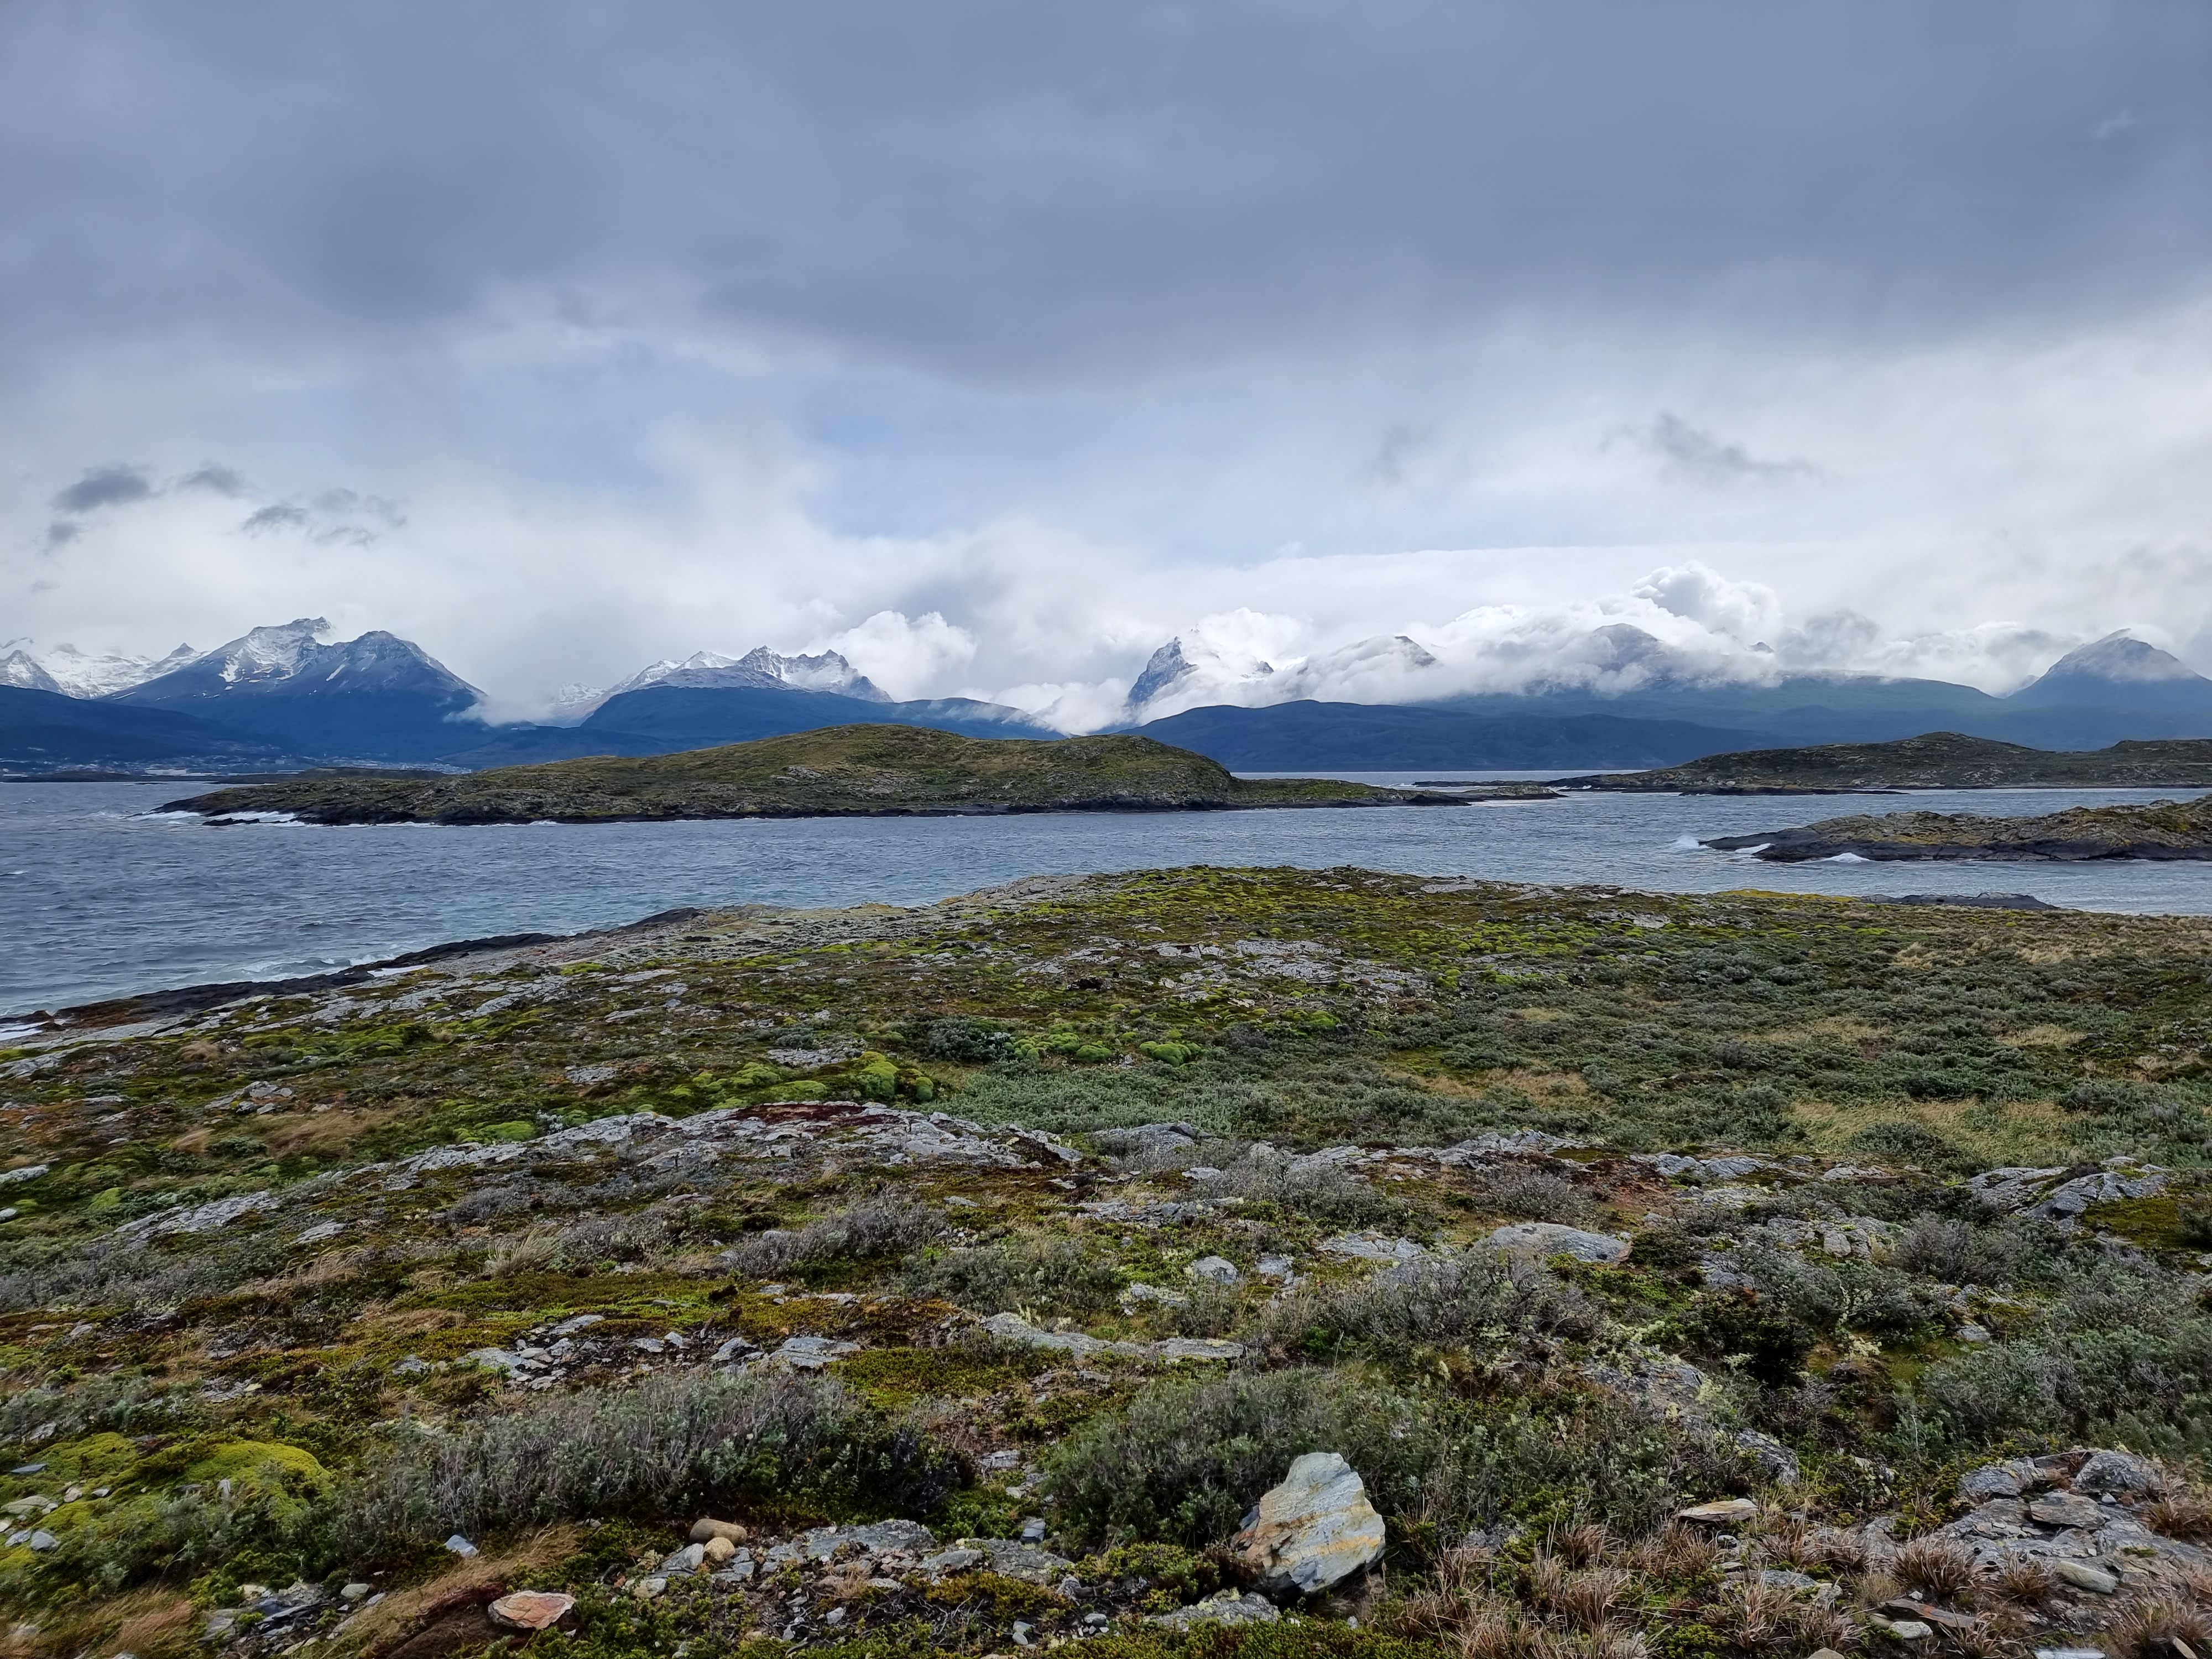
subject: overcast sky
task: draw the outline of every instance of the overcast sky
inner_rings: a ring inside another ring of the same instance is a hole
[[[1470,639],[1493,620],[1613,615],[1654,569],[1702,566],[1717,608],[1861,663],[2009,684],[2075,640],[2130,626],[2212,669],[2212,17],[2202,1],[1604,0],[806,4],[10,0],[0,35],[0,635],[153,653],[309,614],[412,636],[515,712],[668,654],[838,643],[894,692],[1008,694],[1076,713],[1103,704],[1170,634],[1249,638],[1295,656],[1379,633]]]

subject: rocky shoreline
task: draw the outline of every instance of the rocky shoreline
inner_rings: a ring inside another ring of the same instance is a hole
[[[2198,861],[2212,858],[2212,797],[2192,803],[2072,809],[2057,814],[2014,818],[1921,811],[1882,816],[1856,815],[1771,831],[1705,838],[1698,844],[1718,851],[1745,852],[1769,862],[1796,862],[1844,858],[1875,861],[2090,862],[2101,860]]]
[[[1715,754],[1675,766],[1630,774],[1601,774],[1559,781],[1559,787],[1616,792],[1778,795],[2028,787],[2065,788],[2212,788],[2212,739],[2126,739],[2099,751],[2054,751],[1953,732],[1935,732],[1879,743],[1822,744]]]

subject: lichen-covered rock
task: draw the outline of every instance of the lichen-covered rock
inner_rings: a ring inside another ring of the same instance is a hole
[[[2156,1468],[2142,1457],[2123,1450],[2100,1449],[2094,1451],[2074,1477],[2071,1484],[2077,1492],[2098,1496],[2110,1493],[2124,1498],[2157,1492],[2162,1484]]]
[[[1284,1482],[1263,1495],[1232,1541],[1232,1547],[1254,1573],[1260,1590],[1267,1595],[1316,1594],[1371,1565],[1382,1553],[1386,1540],[1383,1520],[1367,1498],[1362,1480],[1339,1453],[1317,1451],[1295,1459]]]
[[[1559,1224],[1532,1221],[1510,1224],[1498,1228],[1490,1236],[1490,1243],[1495,1247],[1517,1254],[1526,1253],[1544,1256],[1564,1255],[1589,1263],[1614,1264],[1626,1260],[1632,1250],[1628,1240]]]
[[[1152,1618],[1149,1622],[1181,1631],[1207,1624],[1234,1626],[1249,1624],[1277,1622],[1282,1616],[1276,1607],[1262,1595],[1249,1592],[1241,1595],[1232,1590],[1225,1590],[1207,1600]]]
[[[1322,1242],[1318,1248],[1322,1253],[1358,1260],[1398,1264],[1425,1259],[1431,1253],[1416,1242],[1401,1237],[1395,1238],[1371,1231],[1337,1235]]]
[[[2018,1498],[2024,1490],[2022,1474],[2018,1467],[2009,1463],[1997,1463],[1978,1467],[1966,1473],[1960,1480],[1958,1492],[1960,1498],[1969,1502],[1982,1503],[1993,1499]]]

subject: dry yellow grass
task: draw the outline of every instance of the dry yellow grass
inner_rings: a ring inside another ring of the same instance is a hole
[[[1929,1130],[1988,1166],[2071,1162],[2081,1156],[2071,1121],[2055,1100],[1990,1103],[1973,1098],[1947,1101],[1916,1100],[1902,1097],[1841,1104],[1817,1100],[1799,1101],[1788,1109],[1790,1118],[1822,1152],[1843,1153],[1856,1133],[1876,1124],[1907,1121]]]
[[[378,1605],[356,1615],[343,1635],[327,1643],[326,1650],[367,1655],[386,1652],[404,1640],[428,1611],[508,1583],[524,1572],[552,1567],[575,1553],[580,1529],[565,1523],[547,1528],[519,1543],[459,1561],[441,1574],[422,1583],[391,1592]],[[487,1621],[484,1632],[487,1642],[495,1634]]]
[[[339,1109],[319,1114],[309,1113],[283,1115],[264,1121],[258,1127],[273,1155],[282,1157],[305,1155],[325,1156],[349,1151],[366,1135],[397,1115],[392,1110],[356,1110]]]
[[[2008,1046],[2021,1048],[2063,1048],[2082,1041],[2087,1034],[2054,1024],[2044,1024],[2027,1027],[2002,1037],[2000,1041]]]
[[[184,1595],[173,1590],[134,1591],[100,1603],[66,1606],[41,1623],[0,1626],[0,1659],[62,1659],[63,1656],[115,1653],[134,1655],[138,1659],[181,1659],[199,1650],[195,1611]]]

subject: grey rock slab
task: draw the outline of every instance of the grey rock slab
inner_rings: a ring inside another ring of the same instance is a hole
[[[2106,1510],[2094,1499],[2072,1493],[2051,1493],[2033,1499],[2027,1507],[2030,1518],[2041,1525],[2066,1528],[2095,1529],[2103,1527],[2109,1517]]]
[[[1340,1234],[1322,1242],[1318,1248],[1324,1254],[1364,1261],[1396,1264],[1424,1259],[1431,1254],[1423,1246],[1409,1239],[1393,1237],[1370,1231]]]
[[[1628,1240],[1555,1223],[1529,1221],[1509,1224],[1494,1230],[1488,1240],[1492,1246],[1514,1253],[1547,1256],[1563,1254],[1584,1262],[1612,1264],[1626,1260],[1632,1249]]]
[[[840,1358],[862,1351],[860,1344],[819,1336],[795,1336],[786,1340],[769,1358],[767,1364],[775,1368],[818,1371]]]
[[[1316,1451],[1294,1460],[1284,1481],[1263,1495],[1232,1541],[1232,1547],[1254,1573],[1262,1593],[1312,1595],[1367,1568],[1382,1556],[1386,1540],[1384,1522],[1367,1498],[1362,1480],[1339,1453]]]
[[[1200,1258],[1189,1264],[1186,1269],[1186,1275],[1195,1281],[1225,1285],[1233,1285],[1240,1281],[1242,1274],[1234,1264],[1224,1257],[1215,1255]]]
[[[1000,1340],[1067,1354],[1080,1359],[1113,1357],[1178,1363],[1188,1360],[1234,1360],[1247,1352],[1243,1345],[1218,1339],[1173,1338],[1149,1343],[1097,1338],[1079,1332],[1045,1330],[1030,1324],[1018,1314],[1009,1312],[993,1316],[982,1322],[982,1328]]]
[[[1718,1500],[1681,1509],[1676,1512],[1676,1519],[1702,1525],[1725,1526],[1749,1521],[1759,1516],[1759,1505],[1752,1500],[1740,1498]]]
[[[2121,1171],[2108,1170],[2067,1182],[2052,1190],[2031,1212],[2048,1218],[2063,1219],[2078,1216],[2093,1204],[2154,1196],[2164,1190],[2167,1182],[2164,1172],[2148,1171],[2131,1176]]]
[[[961,1548],[979,1551],[987,1558],[990,1570],[1003,1576],[1047,1587],[1055,1585],[1068,1574],[1073,1565],[1073,1561],[1032,1544],[1005,1540],[963,1539],[957,1541]]]
[[[1082,1333],[1045,1330],[1032,1325],[1014,1312],[997,1314],[983,1321],[981,1328],[1001,1340],[1062,1352],[1085,1358],[1108,1355],[1131,1358],[1141,1357],[1145,1350],[1143,1344],[1095,1338]]]
[[[2023,1477],[2018,1467],[2010,1463],[1996,1463],[1979,1467],[1966,1472],[1960,1480],[1957,1491],[1960,1498],[1968,1501],[1979,1502],[2002,1498],[2017,1498],[2024,1490]]]
[[[2118,1575],[2080,1559],[2069,1558],[2058,1558],[2051,1561],[2051,1569],[2055,1576],[2069,1585],[2101,1595],[2115,1595],[2121,1585]]]
[[[1150,1343],[1148,1351],[1152,1357],[1170,1363],[1189,1361],[1231,1361],[1243,1358],[1247,1351],[1244,1345],[1226,1339],[1171,1338]]]

